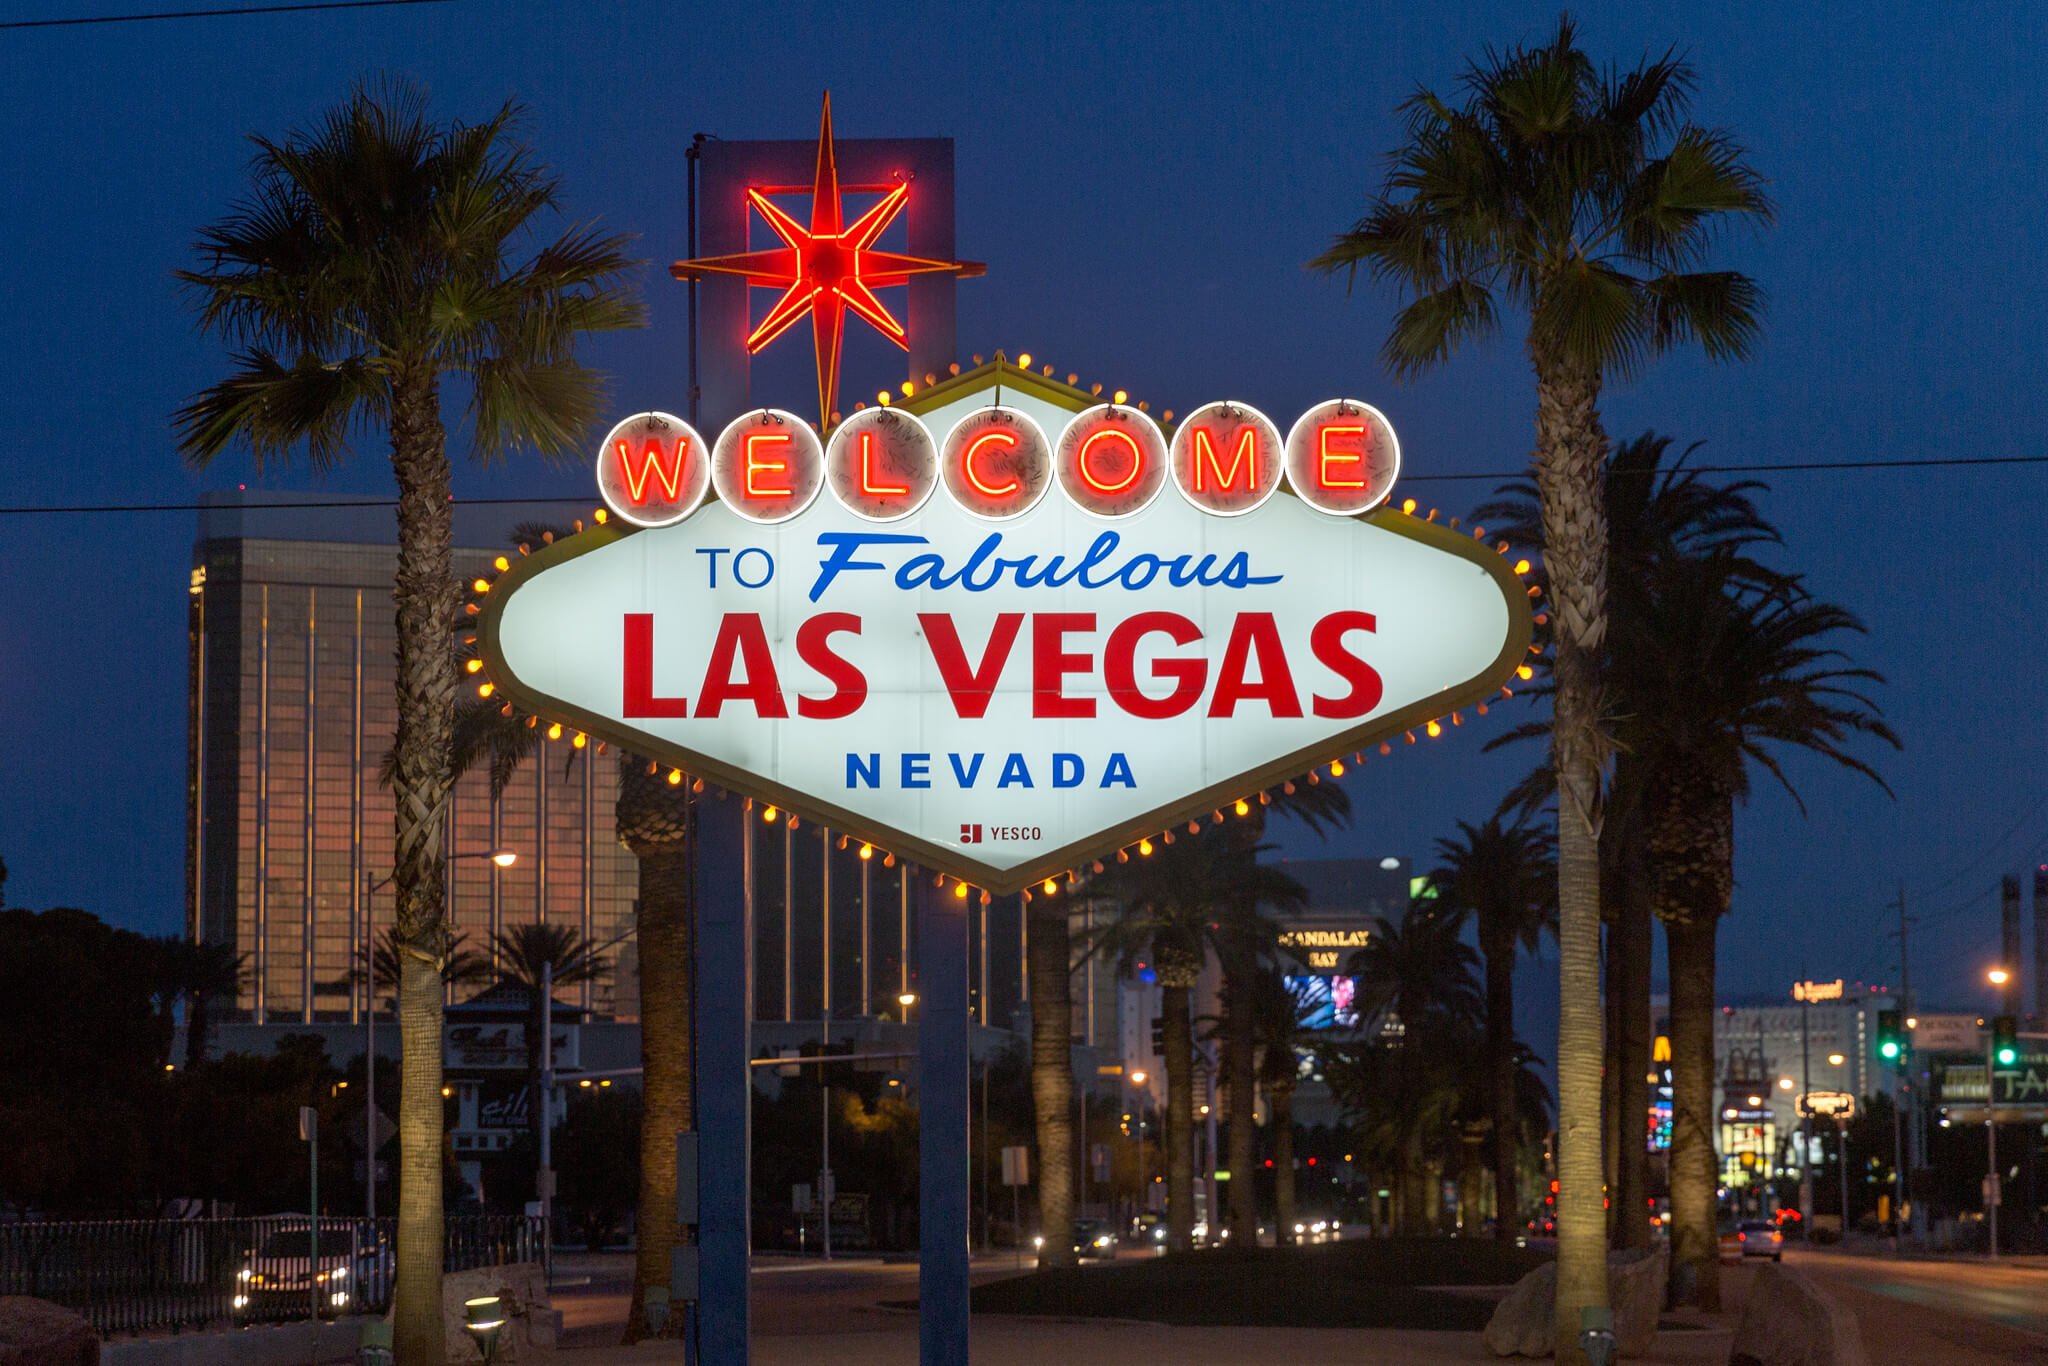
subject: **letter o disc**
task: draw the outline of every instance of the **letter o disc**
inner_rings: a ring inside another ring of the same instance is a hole
[[[1310,507],[1334,515],[1350,516],[1368,511],[1388,498],[1400,470],[1400,451],[1392,425],[1376,408],[1357,400],[1333,399],[1311,406],[1293,426],[1287,439],[1287,473],[1290,486]]]
[[[823,448],[815,432],[806,421],[782,409],[758,409],[738,417],[721,432],[713,451],[710,477],[721,501],[746,520],[767,525],[785,521],[804,511],[815,498],[824,482]]]
[[[705,440],[689,423],[670,414],[649,410],[617,422],[601,443],[597,457],[597,483],[601,498],[616,515],[634,525],[651,528],[672,525],[690,516],[702,502],[711,479],[711,455]]]
[[[1262,505],[1278,488],[1285,461],[1284,442],[1276,425],[1265,414],[1245,403],[1227,400],[1208,403],[1186,415],[1175,429],[1169,462],[1177,488],[1188,501],[1203,511],[1226,516],[1243,515]]]
[[[1004,406],[991,406],[974,410],[958,422],[940,444],[940,476],[953,501],[975,516],[1004,521],[1022,515],[1038,503],[1053,481],[1052,447],[1040,425],[1025,412]]]
[[[1167,482],[1168,447],[1155,422],[1146,414],[1129,405],[1102,404],[1077,413],[1064,428],[1055,451],[1054,466],[1062,490],[1082,510],[1107,518],[1127,517],[1141,511],[1155,499]]]
[[[912,414],[885,406],[858,411],[835,427],[825,449],[826,485],[836,502],[858,517],[883,522],[901,519],[916,511],[927,500],[938,483],[938,453],[936,444],[924,423]]]

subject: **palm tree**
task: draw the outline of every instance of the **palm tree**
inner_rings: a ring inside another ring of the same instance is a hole
[[[214,1002],[222,1000],[232,1002],[237,999],[246,978],[248,955],[223,942],[201,942],[184,945],[180,973],[186,1006],[186,1064],[188,1068],[205,1063],[210,1045],[210,1030]]]
[[[1521,1051],[1514,1032],[1513,965],[1519,951],[1535,951],[1544,932],[1554,933],[1556,880],[1550,833],[1505,819],[1498,811],[1478,827],[1460,820],[1458,837],[1438,841],[1439,868],[1430,878],[1443,910],[1469,914],[1476,923],[1479,951],[1484,960],[1486,1087],[1498,1239],[1511,1240],[1519,1230],[1516,1136],[1517,1077]]]
[[[1899,744],[1865,689],[1881,676],[1851,663],[1835,642],[1864,630],[1852,613],[1812,598],[1795,575],[1758,587],[1733,553],[1719,552],[1660,561],[1642,619],[1628,619],[1614,645],[1640,662],[1630,672],[1632,702],[1645,716],[1643,811],[1652,908],[1665,925],[1669,963],[1673,1086],[1672,1199],[1674,1260],[1692,1279],[1702,1307],[1719,1307],[1713,1144],[1713,1027],[1717,921],[1729,910],[1733,884],[1734,802],[1748,796],[1750,764],[1760,765],[1805,809],[1776,755],[1786,748],[1811,752],[1884,784],[1874,769],[1848,749],[1859,736]]]
[[[437,968],[446,934],[440,839],[447,811],[451,714],[459,680],[445,634],[460,605],[452,558],[451,476],[441,415],[441,385],[452,376],[467,377],[473,453],[485,459],[530,444],[547,456],[571,453],[602,402],[600,379],[573,359],[580,334],[639,325],[642,312],[620,287],[628,266],[620,240],[578,225],[519,260],[543,213],[559,203],[558,183],[515,138],[516,107],[509,104],[480,124],[435,124],[419,91],[396,84],[379,91],[361,88],[313,126],[278,141],[257,137],[248,198],[198,239],[205,267],[179,274],[199,295],[202,325],[237,347],[231,373],[189,400],[175,415],[181,451],[202,465],[239,440],[267,463],[301,449],[317,469],[339,462],[356,432],[383,427],[397,484],[395,896],[405,955],[399,982],[402,1058],[399,1126],[402,1172],[393,1328],[398,1359],[410,1366],[442,1361],[442,991]]]
[[[1649,999],[1652,972],[1653,936],[1642,822],[1644,712],[1633,703],[1629,670],[1639,661],[1612,648],[1625,627],[1611,625],[1604,662],[1615,758],[1605,794],[1601,843],[1601,910],[1608,929],[1606,994],[1607,1063],[1603,1077],[1604,1138],[1614,1242],[1619,1248],[1649,1245],[1647,1153],[1636,1126],[1649,1101],[1642,1079],[1650,1069],[1652,1044]],[[1760,585],[1775,581],[1773,572],[1747,558],[1754,548],[1780,539],[1751,496],[1764,488],[1756,481],[1712,482],[1684,464],[1700,446],[1695,442],[1667,464],[1671,438],[1648,432],[1616,446],[1604,462],[1602,483],[1609,528],[1610,623],[1640,617],[1660,557],[1722,552],[1736,555],[1746,579]],[[1507,483],[1472,515],[1512,541],[1533,541],[1541,536],[1541,497],[1533,481]],[[1517,791],[1532,804],[1555,785],[1546,768]],[[1491,744],[1548,735],[1547,724],[1520,726]],[[1531,694],[1548,695],[1548,677]]]
[[[1729,134],[1696,126],[1687,116],[1693,69],[1674,53],[1604,74],[1586,55],[1567,16],[1549,43],[1490,52],[1465,70],[1462,104],[1423,89],[1406,101],[1407,139],[1365,215],[1311,264],[1327,272],[1367,270],[1408,294],[1382,349],[1389,367],[1406,376],[1444,362],[1459,344],[1497,332],[1504,304],[1527,315],[1524,345],[1537,382],[1535,477],[1541,493],[1544,555],[1554,627],[1553,768],[1557,785],[1560,930],[1558,1324],[1576,1324],[1581,1308],[1606,1304],[1599,1113],[1601,1085],[1599,842],[1602,761],[1600,652],[1606,628],[1607,546],[1598,467],[1607,445],[1599,414],[1600,389],[1610,376],[1627,379],[1657,352],[1694,341],[1712,358],[1742,358],[1757,335],[1762,299],[1756,284],[1738,272],[1700,270],[1717,227],[1733,214],[1761,220],[1770,214],[1759,178]],[[1560,1359],[1581,1359],[1567,1335]]]
[[[1113,952],[1127,962],[1148,959],[1160,985],[1167,1095],[1166,1138],[1169,1249],[1183,1252],[1193,1245],[1193,1054],[1191,993],[1222,928],[1222,913],[1242,916],[1266,907],[1285,912],[1300,908],[1307,892],[1293,877],[1258,861],[1259,848],[1245,848],[1216,827],[1205,827],[1151,853],[1142,853],[1109,867],[1089,884],[1089,894],[1115,900],[1123,908],[1120,916],[1098,932],[1094,951]]]
[[[389,925],[379,933],[369,954],[359,951],[350,976],[356,982],[374,982],[381,990],[390,991],[399,983],[405,950],[397,928]],[[489,956],[467,948],[467,933],[454,932],[449,935],[444,953],[438,965],[440,980],[448,987],[486,985],[495,979]]]
[[[552,1026],[553,993],[565,987],[598,981],[606,976],[610,968],[585,935],[572,927],[542,922],[529,922],[512,926],[495,937],[496,954],[506,976],[525,988],[530,1006],[524,1034],[531,1126],[537,1153],[541,1127],[549,1123],[550,1097],[542,1092],[542,1050]]]
[[[1072,955],[1071,898],[1043,894],[1027,901],[1026,945],[1031,1025],[1031,1085],[1038,1156],[1038,1201],[1043,1263],[1053,1268],[1076,1263],[1072,1237],[1074,1183],[1072,1114],[1073,1104],[1071,993]]]

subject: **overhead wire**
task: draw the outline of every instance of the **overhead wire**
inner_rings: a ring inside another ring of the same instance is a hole
[[[261,15],[315,11],[342,10],[453,3],[455,0],[302,0],[294,3],[172,11],[141,12],[124,14],[0,21],[0,30],[18,30]]]

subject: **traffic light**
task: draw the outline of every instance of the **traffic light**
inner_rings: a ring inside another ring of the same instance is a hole
[[[1877,1050],[1880,1057],[1887,1061],[1897,1061],[1905,1050],[1905,1040],[1902,1025],[1902,1013],[1898,1010],[1879,1010],[1877,1018]]]
[[[2002,1015],[1993,1019],[1993,1055],[1998,1066],[2010,1067],[2017,1063],[2019,1055],[2016,1016]]]

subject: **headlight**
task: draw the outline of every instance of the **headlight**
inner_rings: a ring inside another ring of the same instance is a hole
[[[1305,1226],[1300,1223],[1296,1223],[1293,1228],[1294,1233],[1298,1235],[1306,1232]]]
[[[335,1292],[330,1297],[331,1304],[338,1307],[345,1305],[348,1301],[348,1295],[344,1292]]]
[[[1166,1230],[1163,1228],[1155,1229],[1154,1236],[1154,1241],[1163,1242],[1166,1238]]]
[[[1111,1239],[1107,1236],[1101,1236],[1094,1240],[1094,1246],[1098,1248],[1106,1248],[1111,1246]]]
[[[251,1279],[253,1272],[247,1268],[243,1268],[238,1273],[238,1280],[246,1282]]]
[[[333,1269],[328,1275],[330,1279],[338,1280],[345,1279],[349,1274],[349,1269],[344,1266]]]
[[[1034,1236],[1032,1241],[1035,1249],[1042,1249],[1044,1245],[1044,1240],[1043,1236]]]
[[[235,1309],[239,1309],[246,1308],[248,1304],[248,1296],[244,1294],[238,1294],[233,1299],[232,1304]]]

